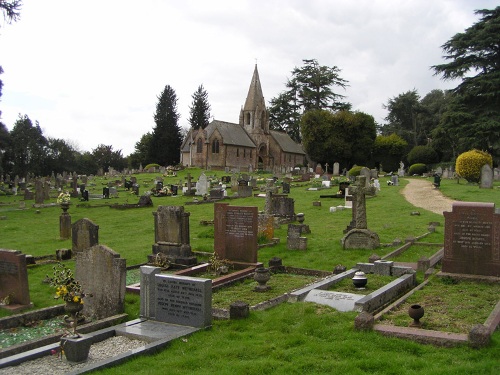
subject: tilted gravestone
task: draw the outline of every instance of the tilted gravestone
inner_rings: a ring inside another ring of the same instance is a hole
[[[485,188],[489,189],[493,188],[493,170],[489,164],[484,164],[481,169],[480,180],[480,188]]]
[[[91,247],[98,244],[98,236],[99,226],[95,224],[90,220],[86,218],[84,218],[75,222],[72,226],[72,250],[73,254],[75,254]]]
[[[101,319],[118,314],[123,313],[126,287],[126,260],[121,258],[119,254],[104,245],[97,245],[80,252],[76,256],[75,277],[82,285],[85,293],[92,293],[92,297],[85,298],[85,302],[83,314],[89,316],[94,319]]]
[[[9,303],[4,307],[15,312],[31,306],[26,261],[26,255],[17,250],[0,249],[0,300],[9,299]]]
[[[155,225],[155,244],[152,246],[153,254],[163,253],[171,263],[186,265],[193,265],[197,263],[197,258],[192,254],[190,243],[189,220],[190,213],[184,211],[184,206],[158,206],[157,211],[153,212]]]
[[[453,202],[452,212],[444,212],[445,222],[445,233],[444,254],[442,262],[442,272],[500,277],[500,214],[495,212],[495,203],[463,202]]]
[[[226,203],[216,203],[214,206],[214,250],[219,258],[242,262],[253,263],[257,263],[257,252],[258,246],[257,242],[258,220],[258,207],[248,207],[230,206]]]

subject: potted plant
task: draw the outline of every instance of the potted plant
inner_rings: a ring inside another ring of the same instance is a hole
[[[84,293],[83,288],[79,281],[74,278],[73,271],[67,267],[62,263],[57,263],[53,268],[53,277],[47,275],[48,283],[56,289],[55,299],[62,299],[65,303],[65,309],[72,317],[65,316],[65,321],[69,321],[72,330],[61,337],[61,347],[63,352],[66,356],[67,360],[73,362],[81,362],[87,359],[91,344],[91,340],[77,333],[77,327],[80,313],[83,308],[84,298],[93,296],[90,294]]]

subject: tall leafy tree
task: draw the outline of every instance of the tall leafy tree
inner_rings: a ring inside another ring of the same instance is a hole
[[[96,148],[92,150],[92,156],[98,168],[103,168],[104,171],[108,171],[110,167],[112,167],[118,170],[121,170],[126,167],[127,163],[123,156],[121,150],[113,150],[113,146],[100,144]]]
[[[143,166],[149,164],[149,150],[151,146],[152,133],[148,132],[143,135],[139,141],[135,145],[135,150],[129,157],[130,161],[130,165],[135,168],[138,168],[141,162]]]
[[[447,112],[443,117],[440,131],[447,133],[457,141],[457,152],[461,152],[471,148],[487,149],[498,162],[500,158],[500,13],[500,6],[492,10],[483,9],[475,12],[481,19],[463,32],[454,36],[442,46],[447,63],[432,66],[436,75],[441,75],[444,80],[460,79],[461,83],[452,90],[452,98]]]
[[[2,174],[10,169],[6,166],[7,161],[4,157],[4,155],[8,150],[11,144],[10,138],[10,134],[6,126],[1,122],[0,123],[0,174]]]
[[[47,158],[46,163],[47,169],[56,173],[61,173],[64,171],[76,171],[76,156],[79,152],[67,141],[62,139],[52,138],[48,137],[47,140]]]
[[[208,101],[208,93],[201,84],[197,90],[192,96],[193,101],[190,107],[190,116],[188,120],[192,128],[196,129],[200,127],[203,129],[208,125],[211,117],[210,111],[211,107]]]
[[[348,86],[348,82],[340,77],[340,70],[337,66],[330,67],[320,65],[316,59],[305,59],[303,67],[295,67],[292,71],[292,77],[288,80],[286,86],[288,89],[275,98],[271,99],[270,104],[270,128],[278,130],[284,130],[297,142],[301,142],[300,125],[300,117],[306,112],[310,110],[316,110],[327,109],[332,111],[343,110],[349,110],[352,106],[342,100],[346,97],[334,91],[334,88],[339,87],[344,89]]]
[[[181,130],[178,124],[179,115],[177,111],[177,97],[175,91],[170,85],[166,85],[164,89],[158,98],[154,120],[156,125],[153,130],[149,154],[150,161],[163,165],[174,165],[179,163],[180,159],[180,148],[182,140]]]

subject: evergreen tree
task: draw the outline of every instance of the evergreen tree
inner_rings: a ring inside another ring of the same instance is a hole
[[[193,101],[190,107],[190,116],[188,120],[190,124],[193,129],[198,129],[200,126],[203,130],[209,124],[210,118],[210,111],[211,107],[208,101],[208,94],[202,85],[200,85],[197,90],[192,96]]]
[[[153,131],[149,152],[149,160],[160,165],[174,165],[179,163],[180,159],[180,148],[182,139],[180,126],[178,124],[179,115],[177,111],[177,99],[175,91],[170,85],[166,85],[165,88],[158,98],[154,120],[156,125]]]

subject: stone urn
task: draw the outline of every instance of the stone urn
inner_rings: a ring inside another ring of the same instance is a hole
[[[413,321],[410,325],[411,327],[415,327],[420,328],[421,324],[420,320],[424,315],[424,309],[421,305],[415,304],[410,306],[408,310],[408,314],[413,320]]]
[[[60,205],[63,211],[63,213],[67,213],[68,210],[70,206],[70,203],[68,202],[63,202],[65,203],[60,203]]]
[[[357,271],[352,279],[352,281],[354,286],[359,289],[364,289],[367,283],[367,278],[364,272],[360,271]]]
[[[297,213],[296,216],[297,220],[301,225],[304,222],[305,218],[305,214],[303,213]]]
[[[270,289],[270,286],[266,285],[270,278],[270,272],[269,268],[260,267],[255,270],[254,276],[254,280],[258,282],[258,284],[254,289],[254,291],[261,292],[262,292],[266,291]]]

